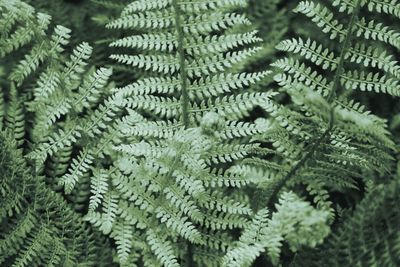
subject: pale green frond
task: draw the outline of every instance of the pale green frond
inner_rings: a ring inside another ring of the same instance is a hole
[[[363,65],[366,67],[372,66],[371,67],[379,69],[389,73],[397,78],[400,78],[400,68],[397,61],[394,61],[394,56],[389,54],[384,50],[367,45],[363,43],[357,43],[354,48],[350,49],[348,53],[346,54],[346,58],[355,63]]]
[[[280,86],[287,88],[292,87],[292,85],[301,82],[310,87],[322,95],[327,95],[331,86],[327,79],[316,71],[313,71],[310,67],[296,59],[289,58],[285,58],[277,61],[272,64],[272,66],[277,67],[283,70],[289,74],[291,74],[290,76],[285,74],[278,74],[273,78],[278,82]]]
[[[117,217],[118,205],[118,197],[112,192],[106,192],[108,193],[104,196],[104,200],[102,204],[103,212],[101,213],[92,211],[87,214],[84,219],[92,223],[96,226],[98,226],[100,231],[101,231],[105,234],[109,234],[111,231],[115,223],[116,215]]]
[[[161,223],[163,223],[170,229],[177,232],[180,235],[193,243],[198,244],[202,243],[201,236],[200,232],[197,230],[195,225],[190,221],[188,217],[180,215],[178,211],[174,212],[165,208],[162,206],[155,209],[155,216],[159,219]]]
[[[124,97],[140,95],[157,94],[172,94],[175,92],[180,90],[180,80],[175,78],[167,77],[160,78],[156,77],[145,78],[140,80],[135,83],[119,88],[115,89],[117,95],[120,95]]]
[[[154,230],[150,230],[148,231],[147,232],[146,239],[151,249],[155,254],[157,258],[164,266],[169,267],[177,267],[181,266],[178,263],[174,250],[170,241],[166,240],[166,239],[159,236],[159,234],[155,233]]]
[[[10,95],[10,100],[6,108],[5,121],[5,127],[9,129],[13,133],[14,139],[18,142],[18,146],[22,145],[24,141],[25,131],[25,114],[24,110],[23,105],[17,94],[15,86],[12,83]]]
[[[183,214],[187,215],[188,216],[195,221],[199,222],[203,220],[204,215],[196,205],[194,201],[187,195],[185,195],[185,191],[180,188],[176,186],[171,186],[164,189],[165,196],[175,208],[183,212]]]
[[[188,93],[191,99],[196,99],[194,98],[200,99],[207,98],[212,96],[216,96],[234,91],[243,89],[259,81],[271,73],[272,72],[266,71],[265,72],[253,73],[242,73],[236,74],[226,73],[221,73],[217,75],[214,75],[202,77],[198,80],[195,81],[192,85],[188,87]]]
[[[336,19],[334,14],[325,7],[319,3],[315,3],[312,1],[301,1],[294,11],[297,12],[302,13],[308,17],[310,17],[315,24],[320,28],[323,33],[329,34],[329,39],[334,39],[338,38],[341,43],[344,39],[346,34],[345,26]]]
[[[69,60],[65,64],[64,71],[63,69],[62,77],[65,83],[65,86],[70,89],[75,89],[74,87],[77,81],[80,82],[80,75],[85,71],[85,67],[87,64],[87,62],[90,57],[92,53],[92,48],[87,42],[83,42],[76,46],[73,50]]]
[[[213,230],[217,230],[236,229],[242,229],[246,227],[246,226],[249,222],[246,217],[242,216],[243,215],[231,214],[221,214],[220,215],[218,211],[212,211],[204,217],[204,221],[202,223],[204,226]]]
[[[308,38],[306,41],[300,38],[296,39],[294,38],[292,39],[285,40],[278,44],[276,48],[280,50],[294,53],[299,54],[317,65],[322,67],[324,69],[328,69],[334,71],[337,67],[338,62],[337,58],[333,52],[314,41]]]
[[[213,164],[233,162],[244,158],[248,155],[255,151],[260,146],[257,144],[219,144],[212,148],[207,157],[207,161],[209,165]]]
[[[155,114],[165,118],[177,118],[181,111],[181,106],[179,101],[175,98],[171,97],[167,97],[148,95],[142,95],[144,96],[139,95],[129,99],[126,101],[125,106],[129,108],[134,109],[145,111],[149,113]]]
[[[398,18],[400,18],[400,8],[397,3],[396,1],[392,1],[386,0],[385,1],[373,0],[370,1],[362,0],[362,4],[366,5],[368,8],[370,12],[376,12],[389,15],[392,15]]]
[[[144,11],[152,10],[157,9],[162,9],[166,7],[171,4],[172,0],[159,0],[151,1],[139,0],[131,3],[126,6],[123,10],[121,14],[123,16],[133,13],[138,13]]]
[[[172,52],[177,46],[177,41],[175,36],[170,33],[159,33],[157,34],[149,34],[135,35],[122,38],[110,43],[110,47],[122,47],[137,48],[145,50],[165,51]],[[136,1],[132,3],[137,3]]]
[[[71,30],[62,26],[58,25],[54,28],[54,33],[50,41],[43,41],[34,46],[31,50],[30,53],[25,55],[24,59],[19,62],[19,63],[14,69],[10,76],[11,79],[20,85],[30,74],[37,70],[40,64],[44,62],[47,57],[56,57],[58,53],[63,51],[62,45],[66,45],[69,41]]]
[[[242,0],[211,0],[207,1],[201,0],[194,0],[190,1],[181,1],[178,3],[181,9],[184,11],[191,13],[199,13],[203,11],[214,10],[220,9],[226,7],[244,7],[247,3],[246,1]]]
[[[106,27],[110,29],[120,28],[129,29],[135,28],[150,29],[159,29],[166,28],[174,24],[173,16],[171,11],[167,9],[163,11],[144,12],[123,16],[107,24]]]
[[[366,73],[363,71],[359,72],[356,70],[348,72],[342,76],[342,82],[344,86],[347,90],[351,90],[358,89],[362,91],[373,91],[377,93],[387,93],[394,96],[400,96],[400,86],[397,80],[383,76],[378,73]]]
[[[133,230],[131,225],[125,222],[121,223],[117,222],[114,228],[113,237],[115,238],[117,247],[117,251],[119,259],[121,264],[126,264],[130,253],[131,253],[132,243],[133,234]]]
[[[107,83],[108,79],[112,75],[112,70],[108,68],[100,68],[94,73],[88,77],[84,80],[82,85],[78,89],[78,91],[75,97],[71,103],[75,111],[79,113],[85,108],[90,108],[93,103],[97,102],[100,92],[103,90]]]
[[[60,84],[60,74],[56,69],[52,67],[48,67],[48,69],[40,75],[39,79],[37,83],[37,87],[34,90],[35,100],[38,101],[44,100],[54,93]]]
[[[84,174],[88,172],[93,162],[94,158],[89,149],[85,149],[80,152],[80,153],[78,157],[73,159],[70,167],[67,173],[61,177],[59,183],[63,185],[66,193],[68,194],[71,193],[75,185],[78,181]]]
[[[189,77],[192,78],[201,77],[225,71],[226,68],[230,68],[235,64],[246,59],[246,58],[251,56],[255,54],[260,48],[253,48],[246,50],[242,50],[238,52],[229,52],[225,55],[219,54],[211,57],[207,56],[199,58],[199,59],[188,62],[187,71]]]
[[[199,36],[195,37],[188,37],[187,40],[188,44],[186,48],[188,53],[191,55],[204,56],[213,53],[223,53],[238,47],[253,44],[262,40],[257,36],[257,31],[253,31],[240,34],[233,34],[217,36],[216,35],[203,37]]]
[[[121,109],[121,100],[116,97],[111,96],[98,106],[82,123],[80,127],[82,128],[84,134],[92,138],[103,133],[101,132],[106,129],[112,120],[112,118],[116,116],[117,112]]]
[[[123,128],[123,133],[132,136],[144,137],[161,138],[165,139],[173,137],[174,133],[178,130],[182,128],[181,122],[175,121],[150,121],[148,122],[142,122],[129,127]]]
[[[226,139],[233,139],[243,137],[252,136],[263,132],[264,130],[260,128],[257,124],[239,121],[230,121],[232,122],[227,122],[227,124],[218,134],[221,138]]]
[[[229,13],[213,12],[209,12],[211,13],[206,13],[198,15],[189,16],[188,21],[182,25],[185,34],[193,35],[197,35],[202,34],[206,35],[213,31],[223,30],[232,27],[240,25],[250,25],[251,23],[245,16],[241,14]]]
[[[110,179],[110,174],[106,171],[102,169],[98,170],[97,168],[93,170],[93,174],[91,180],[91,193],[89,205],[89,211],[95,211],[96,209],[102,201],[104,197],[104,195],[108,190],[109,184],[108,180]]]
[[[173,74],[178,71],[180,67],[179,68],[178,60],[176,56],[172,54],[173,55],[138,55],[134,56],[128,55],[111,55],[110,58],[115,60],[120,63],[130,65],[130,66],[142,68],[146,70],[150,70],[154,72],[158,72],[166,74]]]
[[[380,41],[393,46],[398,49],[400,49],[400,32],[397,31],[382,23],[371,20],[369,21],[365,18],[361,18],[357,24],[358,28],[356,34],[361,37],[368,39]]]
[[[47,137],[45,142],[40,144],[37,148],[28,154],[29,158],[35,159],[37,163],[37,169],[45,161],[48,155],[52,155],[61,149],[70,146],[74,143],[77,142],[77,138],[81,138],[80,128],[76,126],[69,129],[65,131],[60,129],[60,130],[53,133]]]

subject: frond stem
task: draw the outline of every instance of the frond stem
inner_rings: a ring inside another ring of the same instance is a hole
[[[188,85],[187,84],[187,74],[185,58],[184,39],[184,35],[181,18],[182,16],[182,12],[178,3],[178,0],[172,0],[172,5],[174,9],[175,21],[175,29],[177,33],[178,37],[178,47],[177,47],[180,65],[181,92],[182,116],[182,120],[185,128],[189,127],[189,113],[188,109],[189,103],[189,96],[187,90]]]
[[[182,16],[182,12],[178,3],[178,0],[172,0],[172,5],[175,12],[175,29],[177,33],[178,37],[178,49],[177,47],[179,57],[180,67],[181,91],[182,118],[182,123],[183,121],[184,128],[188,128],[189,124],[189,113],[188,109],[189,103],[189,96],[187,90],[188,85],[187,84],[187,74],[185,58],[184,39],[184,34],[182,26],[181,18]],[[187,246],[186,258],[185,260],[188,267],[194,266],[193,259],[193,255],[191,247],[191,243],[188,241],[186,242]]]

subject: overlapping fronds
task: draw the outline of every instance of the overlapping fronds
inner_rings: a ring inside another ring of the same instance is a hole
[[[369,92],[382,93],[399,96],[397,73],[398,64],[393,55],[391,46],[396,47],[396,30],[384,25],[379,22],[380,17],[374,15],[381,12],[396,16],[389,6],[399,4],[370,4],[366,1],[334,1],[330,4],[317,1],[301,1],[295,11],[303,14],[310,18],[316,29],[333,42],[329,47],[307,36],[301,36],[282,41],[276,48],[291,55],[278,60],[271,65],[281,70],[275,76],[275,80],[291,98],[291,104],[278,109],[272,114],[273,118],[268,125],[270,129],[256,139],[273,145],[283,164],[291,167],[278,171],[274,165],[270,166],[262,162],[253,162],[249,164],[262,169],[265,176],[270,177],[270,181],[266,183],[262,201],[268,201],[272,207],[278,193],[285,186],[304,185],[306,190],[313,198],[318,207],[329,210],[333,219],[334,211],[330,197],[330,192],[343,192],[348,189],[357,188],[367,173],[376,173],[380,175],[390,172],[393,165],[392,158],[394,145],[386,125],[386,121],[370,113],[365,107],[351,98],[356,90]],[[367,8],[369,12],[359,12]]]
[[[400,216],[399,211],[396,207],[399,200],[399,181],[396,177],[394,181],[387,184],[376,185],[356,208],[352,214],[346,217],[341,226],[332,233],[324,244],[313,250],[308,250],[298,255],[291,266],[380,266],[398,266],[400,263],[400,250],[399,246],[400,242],[398,227],[400,223]]]
[[[198,263],[210,260],[201,253],[214,243],[218,251],[210,252],[220,259],[227,247],[218,244],[229,243],[232,229],[242,229],[251,213],[247,199],[241,190],[228,191],[253,183],[240,171],[228,168],[256,151],[258,145],[242,141],[262,131],[257,124],[243,121],[257,107],[274,108],[272,100],[276,93],[250,90],[249,86],[269,75],[268,71],[253,73],[237,72],[235,67],[259,50],[255,45],[259,40],[255,31],[230,31],[241,25],[247,25],[251,22],[244,16],[236,12],[237,8],[245,5],[245,1],[186,2],[175,1],[135,1],[127,5],[118,17],[107,24],[108,29],[118,29],[130,34],[112,42],[110,46],[116,51],[111,58],[134,69],[141,69],[146,73],[142,79],[115,90],[115,97],[122,100],[122,105],[128,113],[122,120],[120,136],[124,136],[122,143],[113,148],[119,153],[114,167],[100,171],[94,179],[90,213],[86,218],[103,231],[117,237],[114,225],[128,229],[141,229],[140,235],[146,241],[155,260],[166,266],[175,266],[183,263],[186,254]],[[210,239],[209,230],[226,232],[220,241]],[[129,254],[126,246],[119,248],[121,263],[126,263]],[[175,241],[187,244],[187,251],[183,253],[174,246]],[[119,242],[129,244],[129,248],[134,248],[129,241],[119,239]],[[140,51],[136,55],[129,51]],[[142,259],[148,260],[144,252]],[[108,174],[108,181],[102,173]]]
[[[76,183],[81,184],[88,174],[95,161],[104,157],[105,152],[114,140],[109,136],[115,132],[111,120],[119,110],[120,102],[117,98],[113,97],[108,89],[108,80],[112,73],[112,69],[103,67],[96,69],[87,66],[92,53],[92,47],[86,42],[79,43],[69,55],[64,51],[71,34],[71,30],[59,25],[55,26],[53,32],[49,34],[50,16],[36,12],[32,7],[20,1],[0,1],[0,22],[2,26],[1,45],[1,62],[4,62],[9,80],[4,86],[2,99],[9,99],[2,117],[2,124],[12,132],[19,145],[29,157],[35,161],[36,170],[46,174],[46,181],[56,189],[60,189],[58,185],[62,185],[67,193],[71,193]],[[74,194],[89,194],[89,186],[86,192],[74,192]]]
[[[16,149],[17,142],[12,139],[12,135],[0,132],[0,166],[1,174],[0,197],[2,204],[0,210],[0,264],[5,266],[98,266],[97,261],[101,259],[105,262],[112,263],[107,256],[107,248],[102,245],[104,241],[92,234],[85,223],[68,205],[59,195],[47,188],[43,181],[43,177],[35,176],[33,170],[25,162],[21,155],[21,151]]]

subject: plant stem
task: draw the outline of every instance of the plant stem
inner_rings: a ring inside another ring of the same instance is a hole
[[[187,90],[188,79],[187,74],[186,68],[185,53],[184,43],[185,41],[181,18],[182,16],[182,10],[181,10],[177,0],[172,0],[172,5],[175,12],[175,29],[178,36],[178,45],[177,50],[179,58],[180,75],[181,83],[181,94],[182,116],[182,121],[185,129],[189,127],[189,113],[188,109],[189,103],[189,98]],[[185,259],[187,267],[193,267],[194,265],[193,260],[192,245],[190,241],[186,241],[187,248],[186,255],[186,259]]]
[[[173,0],[172,3],[175,13],[175,29],[177,33],[178,37],[178,47],[177,47],[179,59],[180,74],[181,84],[181,90],[182,112],[182,120],[185,128],[189,127],[189,113],[188,115],[189,98],[187,90],[187,73],[186,68],[185,55],[184,42],[185,42],[181,19],[182,13],[177,0]]]

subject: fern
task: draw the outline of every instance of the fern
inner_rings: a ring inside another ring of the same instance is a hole
[[[106,250],[100,245],[98,237],[92,234],[81,219],[64,201],[61,197],[44,186],[43,177],[31,175],[31,171],[22,158],[21,151],[16,149],[17,143],[1,131],[0,136],[1,166],[2,182],[0,188],[2,206],[0,210],[1,218],[0,261],[3,266],[25,266],[64,265],[68,266],[87,265],[94,265],[99,257],[109,261],[103,254]]]
[[[278,51],[274,48],[284,37],[289,30],[289,26],[291,15],[291,13],[287,11],[288,7],[287,6],[283,7],[284,1],[277,0],[267,1],[249,0],[245,11],[252,23],[250,27],[257,30],[259,34],[258,35],[263,40],[262,48],[255,56],[247,60],[244,67],[247,69],[259,69],[267,65],[276,60]],[[273,81],[271,76],[266,78],[264,83],[255,85],[259,88],[266,88]]]
[[[11,138],[1,136],[0,168],[5,178],[0,181],[0,266],[93,266],[118,264],[122,266],[257,266],[369,265],[395,266],[398,262],[398,241],[394,233],[396,215],[390,207],[398,183],[385,183],[393,176],[396,153],[397,116],[391,118],[399,93],[397,51],[400,47],[396,25],[400,8],[396,1],[337,0],[331,1],[306,0],[298,2],[243,0],[188,1],[174,0],[141,0],[41,1],[0,1],[0,130],[5,129]],[[113,242],[106,242],[98,236],[98,230]],[[272,61],[273,71],[264,69]],[[294,14],[286,12],[295,5]],[[388,214],[383,214],[380,205],[384,206]],[[352,217],[349,208],[354,206],[355,211]]]
[[[25,147],[24,152],[35,161],[37,171],[42,171],[49,176],[45,180],[59,190],[58,184],[63,186],[67,194],[72,192],[75,184],[84,184],[84,180],[88,178],[84,175],[90,175],[90,169],[96,159],[105,158],[102,149],[112,142],[107,135],[112,128],[111,118],[115,116],[119,103],[107,93],[108,80],[112,73],[111,68],[88,69],[87,65],[92,53],[92,48],[87,42],[82,42],[75,47],[69,57],[65,55],[63,46],[67,46],[71,31],[63,26],[55,26],[53,33],[49,39],[46,32],[50,22],[50,17],[41,13],[36,13],[32,7],[19,1],[2,1],[2,23],[10,23],[4,30],[2,37],[5,47],[9,42],[14,45],[6,49],[2,49],[4,62],[14,54],[24,54],[21,60],[8,67],[11,83],[6,86],[8,92],[9,104],[6,110],[5,126],[13,131],[19,145]],[[77,201],[85,195],[88,199],[89,188],[84,192],[73,191]],[[23,144],[27,141],[31,144],[28,148]],[[79,150],[77,157],[71,152]],[[95,143],[102,145],[97,149]],[[29,32],[29,37],[23,34]],[[37,83],[32,77],[37,77]]]
[[[386,121],[372,114],[361,104],[349,99],[349,95],[355,90],[368,91],[398,95],[396,78],[392,76],[396,67],[384,67],[377,61],[389,60],[391,66],[398,65],[391,59],[389,48],[373,55],[371,51],[377,51],[372,46],[372,42],[386,40],[371,35],[375,27],[375,22],[366,27],[363,23],[366,19],[361,17],[359,11],[366,3],[362,1],[334,1],[331,6],[327,7],[317,1],[302,1],[294,11],[305,14],[326,36],[337,43],[330,48],[310,38],[298,37],[282,41],[276,48],[293,54],[293,56],[277,60],[273,65],[283,71],[275,75],[275,80],[291,98],[292,102],[291,106],[281,107],[272,113],[271,129],[255,139],[272,144],[283,163],[294,166],[282,172],[269,167],[265,168],[261,163],[249,164],[262,167],[264,173],[270,177],[270,181],[266,183],[262,201],[268,201],[271,208],[280,190],[286,185],[304,184],[318,206],[330,211],[332,219],[335,213],[328,193],[336,190],[343,191],[349,188],[354,188],[361,177],[361,173],[370,172],[387,173],[392,160],[392,149],[394,145],[386,126]],[[286,135],[275,135],[279,128]],[[333,75],[326,74],[320,70],[329,70]],[[340,13],[349,14],[341,19]]]
[[[341,1],[334,1],[328,9],[322,4],[309,1],[302,1],[295,10],[308,16],[327,37],[334,39],[338,45],[327,47],[311,39],[294,38],[280,42],[277,48],[296,55],[278,60],[271,65],[283,70],[275,75],[275,80],[291,98],[291,105],[267,107],[272,117],[261,124],[267,130],[253,139],[272,145],[275,149],[265,152],[280,162],[279,168],[269,160],[245,160],[248,165],[244,167],[250,177],[268,177],[260,185],[261,194],[255,201],[255,207],[260,210],[266,202],[270,210],[276,210],[275,204],[282,189],[286,187],[299,189],[300,193],[307,193],[313,200],[318,209],[329,212],[329,221],[334,222],[335,212],[330,195],[336,191],[345,192],[353,188],[358,188],[358,183],[366,173],[381,175],[390,171],[394,144],[387,129],[386,121],[372,114],[361,104],[348,99],[353,90],[370,91],[398,96],[395,70],[397,64],[389,54],[390,48],[374,55],[371,61],[371,42],[380,41],[396,47],[394,40],[396,33],[379,24],[365,22],[367,18],[361,18],[359,11],[367,3],[360,1],[347,1],[347,6]],[[266,244],[241,243],[227,254],[225,261],[240,266],[239,260],[243,260],[243,265],[250,265],[258,255],[266,251],[273,264],[278,264],[279,245],[272,246],[271,252],[275,250],[275,255],[271,255]],[[349,13],[349,22],[339,22],[347,16],[337,16],[332,10],[340,4],[339,13]],[[383,59],[390,60],[386,67],[377,63]],[[329,70],[334,73],[331,77],[320,70]],[[383,36],[374,35],[379,32],[385,32]],[[351,47],[360,48],[357,52]]]
[[[293,266],[367,266],[396,266],[400,263],[399,238],[397,229],[399,222],[399,216],[398,211],[394,208],[397,201],[399,186],[397,177],[392,183],[378,185],[370,192],[356,208],[352,214],[343,223],[326,241],[323,245],[314,250],[309,250],[298,255],[293,262]]]
[[[272,106],[272,97],[276,94],[268,92],[245,92],[246,88],[265,77],[270,72],[248,73],[234,72],[234,66],[254,54],[259,48],[255,47],[245,48],[259,41],[255,32],[231,33],[215,32],[251,22],[242,15],[229,11],[246,3],[241,1],[233,2],[218,1],[214,3],[167,1],[154,2],[136,1],[126,6],[118,18],[108,23],[107,27],[113,29],[138,29],[138,34],[124,37],[111,43],[111,47],[143,50],[142,54],[134,55],[118,53],[109,56],[118,62],[141,69],[150,74],[131,84],[115,90],[115,97],[121,100],[128,114],[122,118],[121,137],[125,135],[121,144],[114,147],[117,154],[114,166],[99,173],[110,173],[111,179],[107,186],[96,177],[91,206],[87,219],[112,236],[119,236],[113,225],[124,225],[124,227],[139,228],[155,260],[167,266],[174,266],[185,261],[203,262],[202,249],[207,249],[208,229],[217,230],[243,228],[247,216],[252,213],[240,191],[229,197],[223,197],[226,188],[236,188],[248,185],[251,181],[244,178],[242,173],[236,173],[234,169],[230,170],[229,166],[250,154],[258,145],[248,144],[238,145],[242,138],[260,132],[256,124],[241,122],[256,106]],[[159,243],[164,242],[188,242],[186,257],[173,247],[161,249]],[[130,207],[129,211],[122,209],[109,209],[107,202],[110,196],[121,205]],[[119,249],[120,260],[125,263],[128,253],[124,246]],[[126,239],[117,242],[131,244]],[[137,216],[134,224],[129,219]],[[149,233],[155,227],[158,233]],[[214,253],[221,257],[223,251]],[[223,142],[224,146],[218,146],[218,142]],[[217,166],[224,162],[227,166]],[[161,254],[168,251],[168,255]]]
[[[230,249],[224,258],[223,266],[250,266],[259,255],[266,249],[268,255],[271,259],[272,263],[277,264],[279,261],[279,256],[283,240],[287,240],[291,250],[296,251],[303,245],[315,246],[316,244],[321,243],[324,237],[329,233],[329,229],[325,222],[327,220],[329,213],[325,211],[319,211],[312,208],[310,204],[300,199],[292,193],[293,192],[282,193],[280,201],[276,206],[276,212],[269,218],[268,210],[264,209],[259,210],[251,223],[247,225],[240,238],[239,242]]]
[[[309,39],[305,41],[300,38],[283,41],[277,48],[281,50],[299,54],[307,63],[295,58],[280,59],[272,65],[288,73],[276,75],[275,80],[291,97],[294,106],[286,107],[275,104],[271,99],[276,93],[251,91],[234,93],[234,91],[266,77],[268,72],[253,74],[229,74],[227,69],[239,64],[256,52],[257,48],[241,50],[242,46],[258,41],[254,34],[241,35],[228,30],[247,23],[246,18],[234,13],[220,13],[220,4],[210,5],[162,1],[151,3],[138,1],[130,4],[123,10],[120,17],[110,22],[107,27],[114,29],[136,29],[140,34],[125,37],[111,43],[111,47],[144,50],[140,55],[114,54],[110,57],[116,61],[159,75],[144,78],[117,91],[116,96],[126,99],[122,105],[141,113],[133,115],[138,121],[123,131],[133,135],[126,140],[130,143],[116,147],[118,151],[135,158],[145,157],[149,161],[161,153],[149,149],[154,145],[163,145],[159,138],[173,139],[181,125],[185,128],[201,125],[204,132],[213,132],[226,145],[223,150],[231,151],[224,154],[220,148],[215,156],[211,150],[211,173],[226,173],[235,176],[210,182],[205,185],[236,187],[259,183],[264,194],[256,202],[256,210],[266,201],[272,209],[282,187],[303,184],[319,209],[328,211],[331,221],[335,216],[329,194],[333,190],[345,190],[355,187],[360,173],[364,171],[386,173],[392,159],[390,152],[393,145],[384,121],[366,112],[360,104],[349,100],[342,94],[341,87],[351,90],[358,88],[364,91],[386,92],[397,96],[397,82],[388,76],[367,72],[366,68],[376,68],[380,71],[385,71],[382,64],[364,62],[360,70],[346,71],[348,58],[350,64],[361,63],[360,59],[352,59],[348,55],[352,43],[366,51],[371,51],[357,35],[362,35],[354,29],[359,23],[358,11],[361,3],[354,5],[347,28],[341,24],[322,5],[307,1],[301,2],[296,10],[309,16],[332,38],[339,38],[339,47],[332,51]],[[172,215],[162,213],[157,217],[180,236],[197,245],[202,245],[190,224],[186,225],[181,222],[170,223]],[[253,153],[273,153],[283,167],[261,160],[244,160],[242,167],[214,169],[214,164],[239,162]],[[247,123],[242,121],[256,107],[260,107],[272,115],[272,120]],[[276,148],[274,152],[258,148],[256,143],[249,146],[244,139],[252,136],[252,141],[270,143]],[[323,69],[331,69],[334,73],[333,77],[324,77],[308,66],[309,62]],[[151,207],[156,199],[148,199],[151,194],[142,200],[133,199],[142,210]],[[144,177],[149,170],[152,177],[160,175],[159,167],[140,171]],[[255,167],[263,169],[261,177],[250,180]],[[162,183],[155,186],[157,192],[166,185]],[[169,199],[173,204],[180,203],[174,197]],[[245,146],[235,146],[234,142],[244,142]],[[120,170],[129,174],[132,170],[126,170],[119,165]],[[394,73],[395,67],[392,61],[390,71]],[[136,189],[123,194],[132,195]],[[196,11],[202,11],[202,15],[195,15]],[[219,226],[230,225],[225,221]],[[198,38],[188,37],[196,33]],[[219,225],[211,222],[207,225]],[[155,31],[162,29],[162,34]],[[340,56],[335,56],[338,49]],[[383,41],[389,37],[381,37]],[[387,31],[386,36],[393,32]],[[297,179],[291,179],[296,174]],[[116,185],[122,187],[119,181]]]

